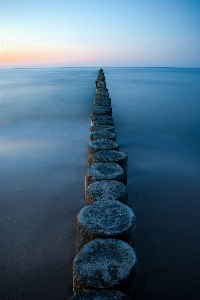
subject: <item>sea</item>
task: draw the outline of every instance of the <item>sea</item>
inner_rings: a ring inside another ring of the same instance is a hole
[[[94,107],[95,91],[95,83],[100,67],[95,68],[17,68],[0,70],[0,262],[1,266],[0,279],[0,300],[56,300],[69,299],[73,294],[73,261],[77,253],[76,238],[76,226],[77,214],[85,204],[84,193],[84,179],[87,168],[88,142],[90,127],[90,114]],[[135,213],[137,221],[135,248],[139,264],[136,300],[200,300],[200,107],[200,69],[168,68],[103,68],[112,104],[115,132],[120,150],[128,155],[128,205]]]

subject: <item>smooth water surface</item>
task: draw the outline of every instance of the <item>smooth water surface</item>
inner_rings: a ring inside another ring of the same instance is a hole
[[[99,68],[55,68],[53,69],[20,69],[0,70],[0,226],[1,250],[0,299],[68,299],[72,294],[72,265],[76,252],[76,217],[80,209],[85,205],[84,196],[84,178],[87,167],[87,148],[91,113],[95,96],[95,82]],[[200,89],[200,69],[149,68],[104,68],[107,84],[112,102],[115,131],[120,149],[128,155],[128,185],[129,197],[128,204],[137,216],[137,224],[135,248],[139,262],[137,300],[155,299],[194,300],[199,299],[200,265]]]

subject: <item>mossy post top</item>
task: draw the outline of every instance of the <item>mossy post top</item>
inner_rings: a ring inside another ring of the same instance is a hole
[[[95,239],[85,245],[75,258],[74,263],[74,271],[84,283],[91,287],[98,289],[106,289],[118,287],[118,285],[122,285],[128,280],[131,273],[137,273],[137,259],[136,254],[133,248],[128,244],[120,240],[110,239]]]
[[[89,175],[98,180],[114,180],[115,177],[123,176],[124,175],[124,171],[122,167],[117,164],[113,162],[111,163],[96,163],[90,166],[87,171]]]
[[[100,131],[97,131],[90,133],[90,140],[103,139],[107,139],[114,140],[115,142],[116,138],[116,135],[112,132],[106,130],[102,131],[104,130]]]
[[[115,162],[123,160],[127,160],[128,159],[127,155],[122,152],[117,151],[113,150],[108,150],[110,151],[104,150],[102,150],[92,154],[92,157],[96,160],[104,162],[110,162],[115,161]]]
[[[96,181],[89,185],[87,189],[87,192],[96,200],[118,200],[118,199],[127,195],[127,189],[125,185],[121,182],[113,180],[99,180],[101,181]]]
[[[100,138],[102,139],[97,139],[89,142],[89,146],[95,149],[103,150],[105,149],[109,150],[107,149],[111,149],[115,148],[118,149],[118,147],[119,147],[117,143],[111,140],[107,139],[106,139]]]
[[[136,218],[132,210],[126,205],[118,201],[105,200],[101,200],[92,203],[82,208],[77,217],[79,223],[80,223],[87,229],[94,234],[100,235],[111,236],[119,235],[126,231],[130,230],[132,228],[136,225]]]
[[[113,132],[114,132],[114,127],[110,125],[94,125],[90,127],[90,132],[99,131],[103,130],[107,130]]]

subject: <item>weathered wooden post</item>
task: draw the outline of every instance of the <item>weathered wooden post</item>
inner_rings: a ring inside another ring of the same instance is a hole
[[[92,111],[91,116],[91,117],[95,115],[105,115],[112,116],[111,110],[110,110],[107,108],[100,108],[98,107]]]
[[[82,208],[77,217],[77,247],[79,252],[84,245],[93,240],[99,238],[112,238],[122,240],[128,243],[133,247],[134,243],[136,224],[136,218],[134,214],[130,208],[126,205],[116,200],[115,201],[107,200],[99,200],[88,205]]]
[[[136,284],[136,278],[138,270],[138,264],[136,255],[134,249],[130,245],[123,241],[114,239],[95,239],[85,245],[75,258],[73,265],[73,286],[75,294],[88,290],[108,290],[112,289],[123,292],[132,299],[134,300]]]
[[[114,124],[113,119],[111,116],[105,115],[96,115],[96,114],[92,116],[91,119],[91,125],[99,125],[94,123],[98,122],[102,122],[103,121],[106,126],[107,122],[106,124],[107,120],[109,123],[107,124],[112,126]]]
[[[112,107],[108,105],[96,105],[94,108],[93,112],[101,110],[106,110],[108,115],[112,116]]]
[[[113,119],[105,118],[96,118],[93,120],[91,120],[91,125],[108,125],[113,126],[114,124]]]
[[[90,127],[90,132],[99,131],[103,130],[107,130],[113,132],[114,132],[114,127],[109,125],[95,125]]]
[[[101,130],[103,131],[96,131],[92,133],[90,133],[89,140],[90,141],[96,140],[99,139],[107,139],[111,140],[116,141],[116,135],[113,133],[106,130],[105,131]]]
[[[85,196],[86,204],[88,204],[92,203],[96,201],[108,199],[106,200],[117,200],[121,202],[126,204],[127,203],[128,195],[126,186],[122,183],[118,181],[112,180],[99,180],[101,181],[96,181],[89,185],[85,192]]]
[[[98,163],[91,165],[88,169],[86,173],[85,180],[85,191],[89,185],[95,181],[102,180],[115,180],[121,182],[123,182],[124,176],[124,171],[122,167],[115,163]]]
[[[126,184],[127,184],[127,166],[128,156],[122,152],[117,151],[113,150],[108,151],[106,150],[100,150],[102,151],[95,152],[91,154],[90,159],[90,164],[92,164],[100,162],[114,162],[120,165],[124,170],[124,179],[123,183]]]
[[[109,106],[107,107],[111,106],[111,99],[109,98],[102,98],[104,99],[100,98],[98,98],[94,100],[94,105],[97,106],[106,106],[104,107]]]
[[[109,139],[95,139],[97,140],[90,141],[88,144],[88,164],[90,165],[91,156],[92,154],[101,150],[114,150],[118,151],[119,149],[119,147],[117,143]]]

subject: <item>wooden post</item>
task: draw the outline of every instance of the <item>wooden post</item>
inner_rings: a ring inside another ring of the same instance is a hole
[[[99,238],[111,238],[125,241],[133,247],[134,245],[135,234],[136,224],[136,218],[134,214],[130,208],[126,205],[118,201],[104,200],[99,200],[88,205],[82,208],[77,217],[77,243],[78,253],[84,245],[93,240]]]
[[[124,175],[124,171],[122,167],[115,163],[98,163],[91,165],[88,169],[86,173],[85,180],[85,191],[89,185],[95,181],[102,180],[115,180],[121,182],[123,181]]]
[[[100,110],[104,110],[108,111],[108,115],[112,116],[112,107],[108,105],[99,105],[99,104],[95,106],[93,112]]]
[[[106,150],[102,150],[95,153],[91,154],[90,159],[90,164],[93,164],[99,162],[114,162],[120,165],[124,170],[124,179],[123,183],[126,184],[127,184],[127,163],[128,159],[127,155],[122,152],[117,151],[113,150],[108,151]]]
[[[113,118],[111,116],[105,115],[100,115],[94,114],[92,115],[91,116],[91,122],[95,121],[99,121],[103,120],[107,121],[108,120],[113,122]],[[92,123],[91,125],[93,125]]]
[[[114,141],[116,141],[116,135],[113,133],[106,130],[104,131],[96,131],[92,133],[90,133],[89,141],[91,141],[99,139],[108,139]]]
[[[120,291],[124,293],[132,299],[135,297],[136,279],[138,268],[137,258],[134,249],[130,245],[120,240],[110,239],[96,239],[86,244],[75,258],[73,265],[73,283],[74,293],[77,294],[87,290],[106,290],[112,289]]]
[[[101,150],[114,150],[118,151],[119,149],[119,147],[117,143],[111,140],[107,139],[95,139],[97,140],[90,141],[88,144],[88,165],[91,165],[90,160],[91,162],[91,156],[92,154]]]
[[[113,132],[114,132],[114,127],[109,125],[95,125],[90,127],[90,132],[99,131],[103,130],[107,130]]]
[[[94,100],[94,105],[97,106],[111,106],[111,100],[112,99],[108,98],[99,99],[98,98]]]
[[[128,195],[126,186],[122,183],[118,181],[110,180],[99,180],[101,181],[96,181],[89,185],[85,192],[85,196],[86,204],[88,204],[101,200],[117,200],[121,202],[126,204],[127,203]]]
[[[108,118],[103,118],[105,119],[101,118],[103,119],[95,119],[91,121],[91,126],[96,125],[108,125],[113,126],[114,124],[113,120]]]

